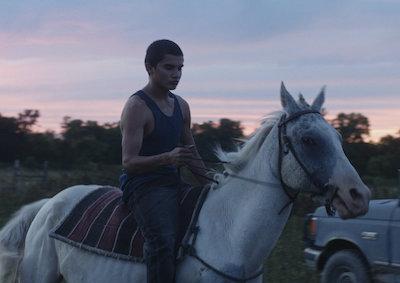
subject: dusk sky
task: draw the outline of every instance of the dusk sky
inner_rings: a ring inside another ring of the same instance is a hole
[[[59,132],[63,116],[86,120],[95,120],[101,123],[119,121],[121,110],[128,97],[148,82],[143,62],[147,46],[156,39],[166,38],[176,41],[184,51],[185,65],[181,82],[175,92],[185,98],[191,106],[192,122],[215,121],[224,118],[242,121],[247,133],[257,127],[261,118],[270,112],[280,109],[279,98],[280,81],[284,81],[289,91],[296,96],[300,91],[311,102],[323,85],[327,86],[325,107],[331,119],[341,112],[359,112],[368,117],[371,125],[371,138],[375,140],[386,134],[396,135],[400,127],[400,0],[271,0],[260,1],[256,0],[146,1],[74,1],[37,0],[15,1],[0,0],[0,114],[13,117],[25,109],[38,109],[41,113],[39,131],[52,130]]]

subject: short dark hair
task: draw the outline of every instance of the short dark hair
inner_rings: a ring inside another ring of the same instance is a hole
[[[146,64],[148,64],[153,67],[156,67],[158,63],[162,60],[163,60],[164,56],[168,54],[178,56],[183,56],[183,53],[180,47],[174,42],[170,40],[164,39],[159,40],[155,41],[149,45],[146,52],[145,63]]]

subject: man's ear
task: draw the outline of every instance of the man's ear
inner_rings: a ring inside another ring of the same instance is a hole
[[[145,67],[148,74],[150,77],[154,72],[154,67],[147,63],[145,63]]]

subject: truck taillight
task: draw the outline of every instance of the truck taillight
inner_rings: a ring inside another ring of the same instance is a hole
[[[310,238],[314,238],[317,232],[317,219],[316,217],[312,217],[309,219],[308,228],[308,234]]]
[[[305,219],[304,226],[303,225],[304,236],[303,238],[305,242],[306,246],[313,246],[316,238],[317,232],[317,220],[319,219],[311,214],[308,214]]]

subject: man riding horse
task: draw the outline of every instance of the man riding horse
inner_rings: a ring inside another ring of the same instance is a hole
[[[125,104],[121,117],[122,147],[122,161],[124,172],[121,176],[123,193],[123,199],[132,211],[145,239],[145,256],[147,268],[147,282],[174,282],[175,272],[175,251],[177,232],[178,197],[180,188],[182,184],[178,168],[187,164],[195,174],[204,175],[206,171],[204,164],[200,159],[190,128],[191,122],[189,105],[183,98],[170,92],[176,88],[181,77],[184,59],[180,47],[175,43],[169,40],[157,40],[148,47],[145,59],[145,65],[149,78],[148,84],[142,89],[133,94]],[[199,176],[199,182],[204,185],[207,180]]]

